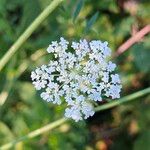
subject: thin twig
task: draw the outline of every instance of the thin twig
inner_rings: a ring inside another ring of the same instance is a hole
[[[150,25],[146,25],[146,26],[134,35],[130,38],[118,48],[115,54],[115,57],[120,55],[130,48],[131,46],[137,42],[139,42],[144,36],[150,32]]]
[[[30,139],[42,134],[51,130],[61,125],[66,122],[67,122],[67,119],[63,118],[61,119],[60,119],[43,127],[38,129],[31,132],[26,135],[19,138],[6,144],[1,146],[0,149],[1,150],[6,150],[10,148],[20,142],[23,141]],[[112,108],[113,107],[117,106],[126,102],[132,101],[133,100],[137,98],[139,98],[145,95],[150,93],[150,87],[148,88],[147,88],[143,90],[139,91],[135,93],[124,97],[116,101],[111,102],[106,104],[104,104],[95,108],[96,113],[97,112]]]

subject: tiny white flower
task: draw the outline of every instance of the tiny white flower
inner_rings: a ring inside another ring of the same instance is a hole
[[[49,97],[49,93],[45,92],[42,92],[40,96],[41,96],[42,99],[47,101],[47,100]]]
[[[120,79],[118,74],[114,74],[114,76],[112,73],[111,78],[112,81],[111,82],[115,84],[117,83],[121,83]]]
[[[72,42],[72,43],[71,47],[76,50],[79,48],[79,43],[75,42]]]
[[[81,110],[84,115],[85,115],[84,118],[85,119],[86,119],[91,116],[93,116],[95,112],[94,113],[94,109],[92,105],[93,104],[88,103],[84,101],[81,103],[82,107],[81,105],[82,109]]]
[[[32,81],[33,80],[37,78],[37,77],[36,73],[32,71],[31,74]]]
[[[104,81],[106,83],[110,82],[109,81],[109,73],[108,72],[104,72],[103,74],[102,81]]]
[[[110,61],[109,61],[106,68],[108,72],[111,72],[115,70],[116,66],[116,64],[115,64]]]
[[[94,100],[95,101],[101,101],[102,100],[101,95],[101,94],[102,93],[98,92],[97,91],[92,89],[91,92],[92,90],[92,94],[89,95],[89,98]]]
[[[77,122],[78,122],[78,121],[83,119],[81,115],[82,115],[79,108],[75,106],[70,107],[72,108],[66,108],[65,113],[65,115],[67,118],[71,118]]]

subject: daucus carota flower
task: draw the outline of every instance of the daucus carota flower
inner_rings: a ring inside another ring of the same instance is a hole
[[[109,47],[107,42],[103,42],[99,40],[94,40],[90,42],[85,40],[81,40],[78,42],[73,41],[70,45],[67,40],[61,37],[59,42],[55,41],[52,42],[47,49],[47,52],[54,54],[54,60],[51,60],[47,65],[43,65],[31,73],[31,77],[34,85],[37,90],[42,90],[41,97],[45,101],[54,103],[59,105],[66,102],[67,106],[65,111],[65,115],[67,118],[71,118],[77,121],[87,118],[94,115],[94,111],[93,102],[102,101],[103,97],[108,97],[113,99],[121,97],[120,96],[121,87],[119,75],[114,73],[116,66],[117,65],[108,60],[108,58],[111,54],[111,51]]]

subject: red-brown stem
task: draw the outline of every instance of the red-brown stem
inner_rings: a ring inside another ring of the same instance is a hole
[[[115,54],[115,57],[120,55],[127,50],[134,44],[139,41],[147,34],[150,32],[150,25],[146,25],[145,27],[141,29],[141,30],[131,37],[124,43],[118,48]]]

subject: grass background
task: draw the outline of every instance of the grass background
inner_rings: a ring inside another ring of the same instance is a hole
[[[66,0],[56,8],[40,25],[33,33],[30,37],[9,60],[8,64],[0,71],[0,145],[2,145],[56,120],[63,117],[64,110],[64,106],[56,106],[42,101],[38,93],[34,88],[31,83],[30,75],[31,71],[42,64],[47,64],[51,57],[45,53],[46,48],[52,40],[58,40],[59,37],[63,36],[69,40],[78,40],[85,37],[87,40],[98,39],[104,41],[108,41],[113,53],[115,53],[118,47],[142,28],[150,23],[150,17],[149,13],[150,7],[150,2],[146,0],[139,1],[135,0],[79,0],[75,1],[71,0]],[[12,149],[24,150],[40,149],[45,150],[49,149],[56,150],[103,150],[150,150],[150,108],[150,94],[131,102],[127,103],[102,112],[98,112],[90,119],[76,123],[70,121],[49,132],[43,134],[32,139],[14,145]],[[10,47],[41,12],[52,1],[48,0],[0,0],[0,60]],[[137,43],[132,46],[125,52],[112,60],[119,65],[117,71],[120,74],[123,86],[121,97],[146,88],[150,86],[150,35],[147,35]],[[102,106],[105,102],[97,104]]]

